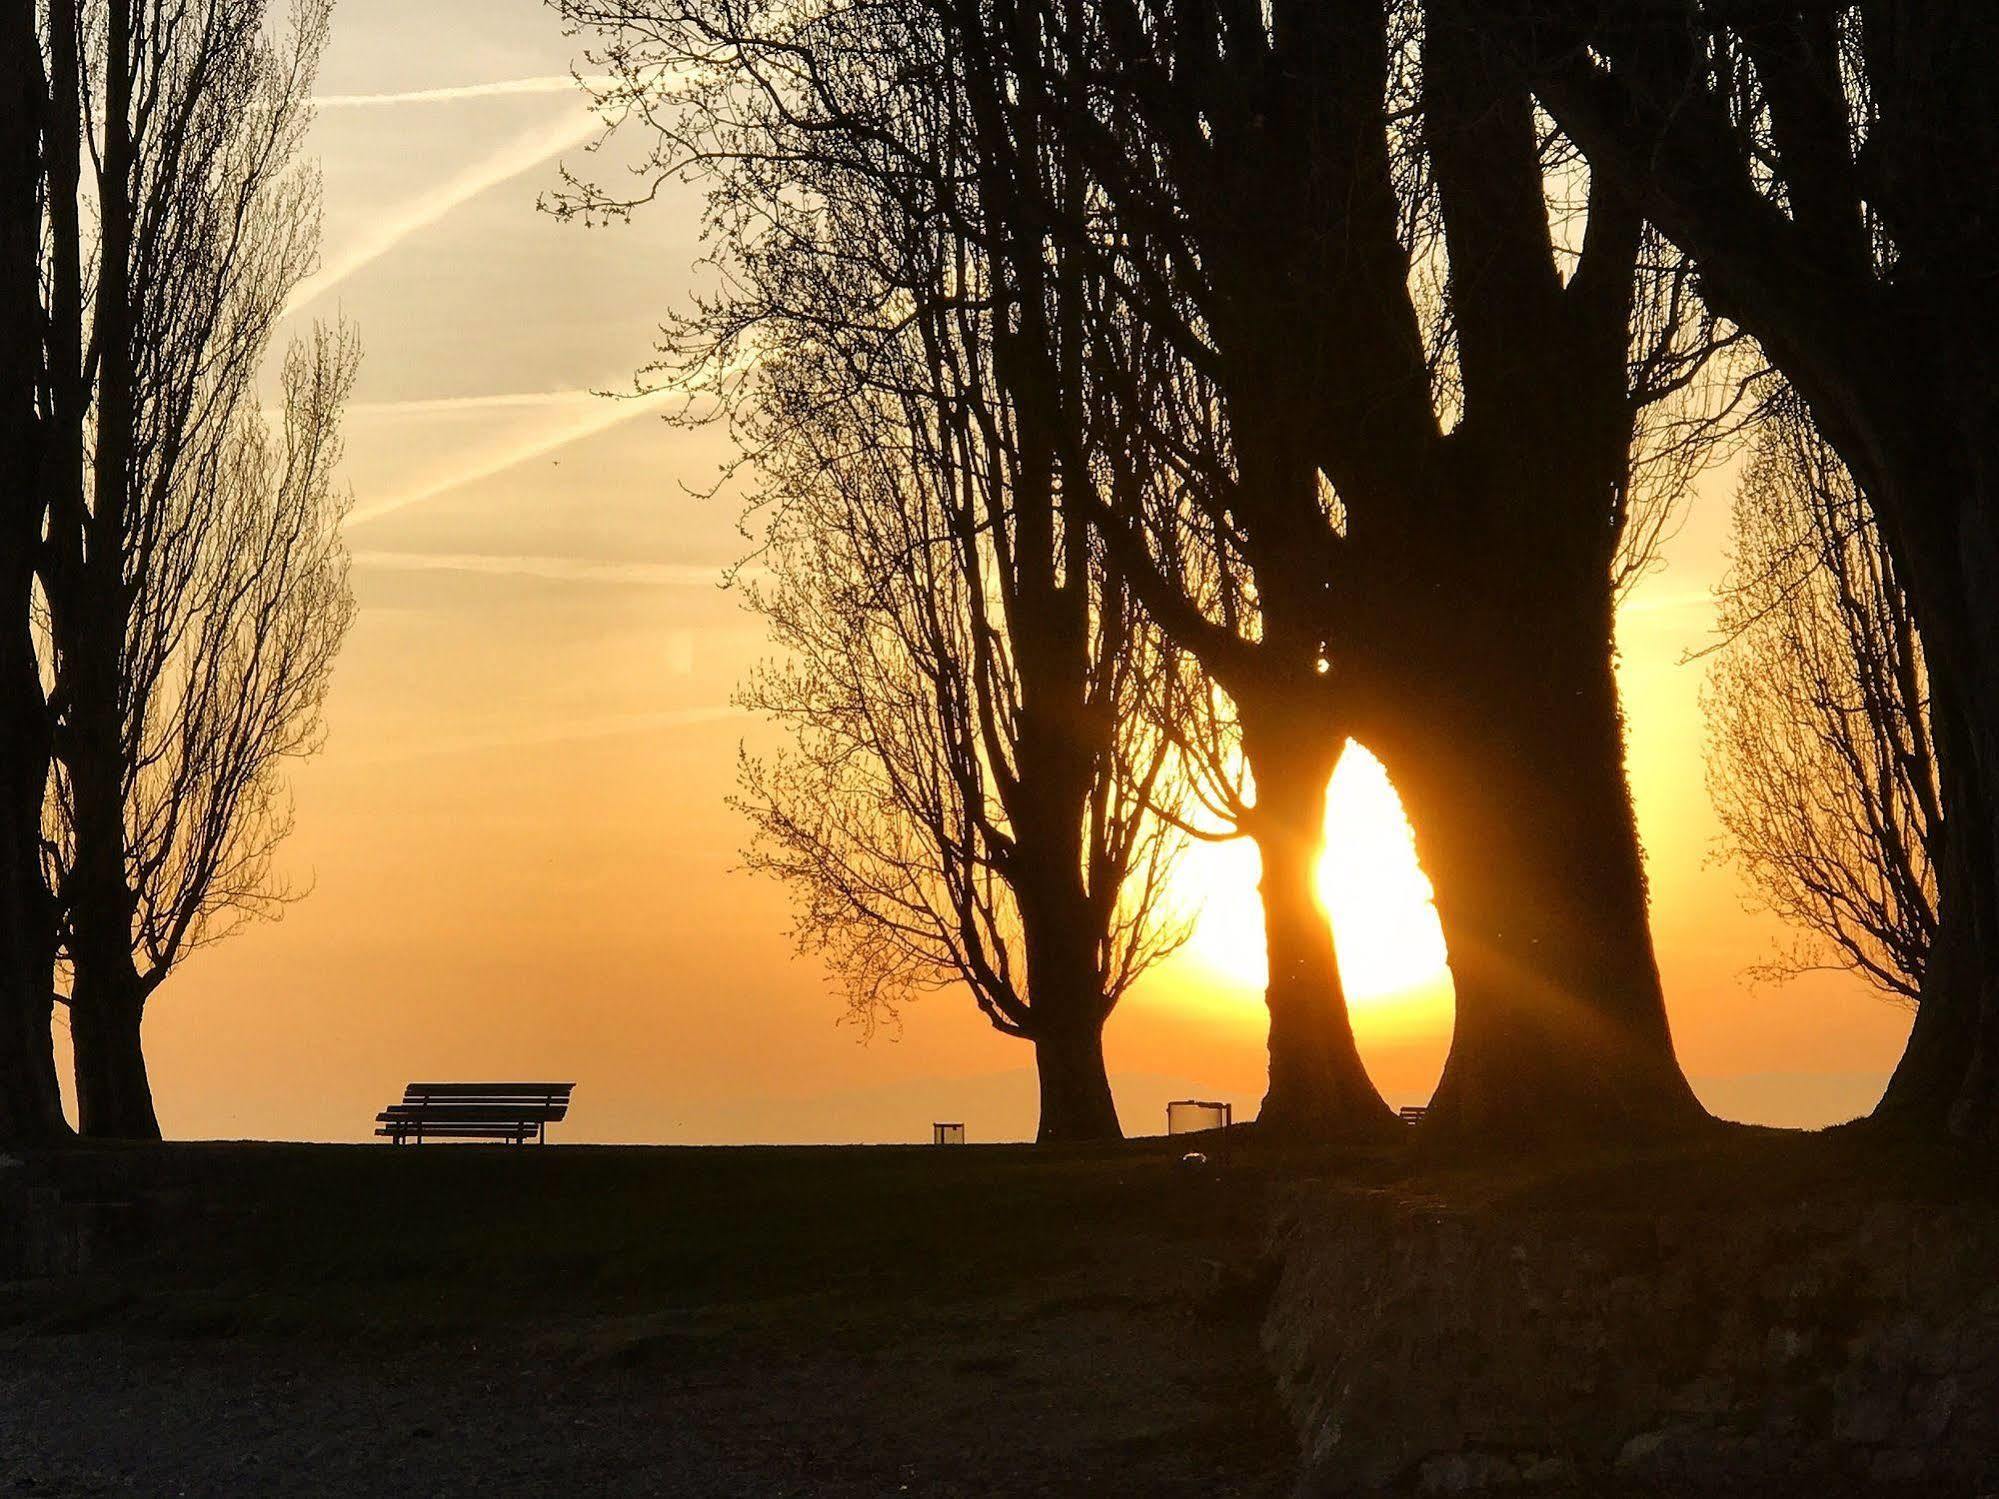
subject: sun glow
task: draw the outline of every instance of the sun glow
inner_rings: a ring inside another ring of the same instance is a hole
[[[1429,884],[1417,860],[1411,829],[1384,768],[1365,748],[1350,744],[1330,782],[1323,851],[1315,875],[1318,894],[1334,925],[1339,964],[1349,1003],[1358,1012],[1431,1010],[1450,1001],[1445,947]],[[1247,840],[1196,846],[1182,867],[1181,880],[1200,910],[1187,956],[1233,986],[1261,991],[1267,971],[1258,883],[1260,868],[1255,846]]]

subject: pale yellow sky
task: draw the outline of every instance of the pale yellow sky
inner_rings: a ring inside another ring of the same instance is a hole
[[[911,1008],[898,1037],[860,1046],[819,971],[790,955],[782,891],[734,871],[741,827],[724,804],[739,740],[761,731],[729,708],[730,689],[763,648],[761,629],[717,584],[740,544],[729,505],[695,498],[728,453],[722,433],[667,426],[654,406],[592,396],[628,384],[660,318],[688,288],[699,232],[692,198],[667,198],[629,227],[583,231],[534,212],[563,159],[583,167],[590,123],[578,95],[562,85],[576,42],[533,0],[340,0],[313,140],[326,184],[324,271],[297,298],[292,326],[339,313],[357,324],[367,352],[348,432],[358,619],[335,678],[327,752],[296,776],[298,827],[282,866],[310,894],[285,916],[193,958],[156,997],[146,1030],[160,1114],[171,1136],[360,1139],[376,1109],[413,1077],[560,1076],[580,1083],[565,1140],[915,1140],[934,1118],[964,1119],[974,1140],[1031,1135],[1035,1095],[1025,1048],[993,1033],[960,996],[940,993]],[[1907,1017],[1836,975],[1752,988],[1741,971],[1768,953],[1775,932],[1745,912],[1732,873],[1707,865],[1714,828],[1702,780],[1697,667],[1680,658],[1705,638],[1726,523],[1726,476],[1712,482],[1622,624],[1633,772],[1652,875],[1655,927],[1682,1057],[1705,1101],[1732,1117],[1819,1124],[1869,1108],[1906,1032]],[[1169,1096],[1227,1097],[1249,1114],[1262,1088],[1262,1013],[1249,959],[1229,952],[1254,892],[1228,894],[1196,946],[1124,1003],[1107,1033],[1110,1064],[1127,1130],[1156,1131]],[[1449,1039],[1445,998],[1359,1007],[1363,1049],[1393,1102],[1424,1097]]]

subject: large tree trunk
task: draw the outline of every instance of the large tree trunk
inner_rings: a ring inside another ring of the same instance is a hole
[[[75,1059],[79,1127],[82,1134],[94,1138],[158,1140],[161,1136],[143,1053],[141,1033],[145,991],[126,954],[105,953],[103,966],[79,964],[71,1001],[71,1026]]]
[[[1246,753],[1255,781],[1257,799],[1251,822],[1262,863],[1261,893],[1268,964],[1269,1084],[1257,1121],[1264,1130],[1296,1138],[1357,1139],[1383,1134],[1396,1124],[1394,1116],[1368,1076],[1356,1044],[1337,963],[1334,934],[1316,888],[1316,870],[1322,847],[1328,785],[1343,745],[1342,739],[1250,709],[1244,723]]]
[[[1644,1136],[1688,1126],[1704,1117],[1675,1059],[1649,929],[1644,868],[1623,763],[1622,727],[1611,655],[1611,607],[1607,581],[1588,604],[1575,591],[1502,578],[1488,600],[1461,589],[1426,622],[1424,658],[1415,666],[1411,708],[1391,716],[1369,746],[1382,756],[1410,815],[1423,868],[1433,885],[1456,990],[1456,1024],[1449,1058],[1425,1125],[1433,1135],[1474,1147]]]
[[[1919,1004],[1909,1040],[1873,1117],[1881,1122],[1930,1134],[1949,1131],[1961,1107],[1964,1133],[1990,1133],[1993,1113],[1988,1103],[1983,1121],[1978,1118],[1981,1087],[1974,1077],[1974,1058],[1990,1067],[1990,1039],[1981,1035],[1981,1019],[1995,1010],[1989,970],[1981,955],[1999,952],[1999,889],[1995,889],[1993,806],[1981,777],[1958,770],[1972,758],[1962,720],[1932,693],[1932,721],[1938,748],[1946,811],[1942,848],[1935,869],[1939,901],[1939,924],[1927,955]]]
[[[1910,1042],[1876,1113],[1885,1123],[1999,1143],[1999,481],[1999,448],[1988,398],[1972,392],[1955,412],[1947,385],[1927,383],[1911,388],[1924,409],[1888,430],[1909,431],[1913,440],[1863,445],[1849,433],[1849,459],[1896,546],[1923,635],[1944,793],[1944,847],[1937,866],[1939,919]],[[1878,393],[1873,408],[1889,407],[1890,393]]]
[[[1766,15],[1708,10],[1718,41],[1742,43],[1782,84],[1764,91],[1775,151],[1747,151],[1683,14],[1671,7],[1481,0],[1535,62],[1537,94],[1588,155],[1593,173],[1617,178],[1653,222],[1699,262],[1704,300],[1750,333],[1812,408],[1813,416],[1870,498],[1914,607],[1938,712],[1940,758],[1949,777],[1943,853],[1937,864],[1940,922],[1909,1047],[1881,1104],[1880,1117],[1985,1140],[1999,1139],[1999,537],[1999,294],[1989,270],[1994,237],[1990,189],[1999,160],[1991,68],[1999,22],[1986,0],[1871,8],[1859,30],[1873,119],[1857,161],[1845,119],[1852,85],[1823,40],[1835,20],[1815,7],[1775,7]],[[1869,241],[1877,233],[1893,246],[1891,266]]]
[[[1059,825],[1025,832],[1014,874],[1030,1003],[1024,1027],[1035,1048],[1040,1100],[1038,1143],[1072,1143],[1123,1138],[1104,1062],[1102,1034],[1112,1008],[1098,954],[1103,939],[1091,918],[1092,905],[1081,883],[1081,843],[1072,831],[1083,824],[1077,797],[1050,799],[1049,805],[1072,809]],[[1040,784],[1059,784],[1051,773]]]
[[[1118,1140],[1124,1138],[1107,1075],[1102,1042],[1103,1021],[1083,1017],[1066,1025],[1049,1025],[1034,1036],[1040,1110],[1037,1143],[1080,1143]]]

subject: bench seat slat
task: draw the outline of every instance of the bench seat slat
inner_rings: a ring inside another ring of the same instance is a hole
[[[375,1117],[384,1123],[404,1119],[457,1119],[466,1123],[505,1123],[511,1119],[562,1119],[569,1109],[545,1109],[541,1105],[519,1106],[478,1103],[456,1103],[447,1109],[420,1109],[396,1103]]]
[[[397,1140],[439,1138],[496,1139],[516,1141],[545,1138],[547,1125],[565,1119],[574,1082],[500,1082],[409,1083],[400,1103],[390,1105],[376,1116],[377,1135]]]

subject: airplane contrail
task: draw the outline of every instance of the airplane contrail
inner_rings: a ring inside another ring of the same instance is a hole
[[[345,410],[353,414],[386,415],[413,415],[493,409],[591,405],[604,398],[603,392],[591,388],[577,387],[550,391],[497,393],[439,397],[425,397],[348,402]]]
[[[623,399],[605,398],[576,421],[554,430],[535,433],[485,455],[466,469],[353,510],[346,519],[349,527],[366,524],[464,485],[491,476],[660,408],[669,398],[684,397],[681,391],[666,388]]]
[[[454,572],[501,577],[518,577],[560,582],[623,583],[661,587],[719,589],[727,572],[726,564],[636,562],[542,555],[475,553],[435,553],[362,550],[351,554],[355,566],[402,572]]]
[[[703,725],[750,717],[747,710],[737,706],[717,704],[678,709],[605,715],[590,719],[563,721],[534,728],[499,730],[455,736],[431,736],[420,742],[383,747],[379,744],[343,758],[347,765],[376,765],[495,749],[510,749],[614,738],[637,733]]]
[[[359,240],[295,288],[284,309],[288,316],[316,300],[364,267],[388,253],[410,235],[433,224],[470,199],[585,140],[602,128],[602,121],[592,113],[581,111],[576,115],[523,134],[373,226]]]
[[[416,103],[450,102],[493,97],[552,94],[577,89],[579,81],[574,75],[566,73],[499,80],[470,84],[388,92],[331,94],[315,96],[314,107],[332,109]],[[614,80],[600,76],[581,80],[586,87],[602,87]]]

